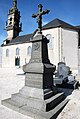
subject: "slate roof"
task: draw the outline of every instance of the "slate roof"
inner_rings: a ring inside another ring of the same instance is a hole
[[[57,19],[55,19],[43,26],[43,30],[46,29],[50,28],[61,27],[59,26],[67,28],[71,28],[71,29],[75,27],[61,20],[56,18]]]
[[[79,30],[80,26],[73,26],[61,20],[56,18],[57,19],[55,19],[43,26],[43,30],[52,28],[61,27],[72,29]],[[36,29],[34,33],[21,36],[19,36],[13,39],[7,44],[5,45],[12,45],[24,43],[29,43],[31,38],[32,38],[37,31]],[[5,46],[3,43],[1,46]]]
[[[77,27],[80,31],[80,25],[76,26],[74,27]]]
[[[26,34],[28,35],[19,36],[13,39],[7,44],[5,45],[12,45],[24,43],[29,43],[32,37],[32,34]],[[4,46],[3,43],[2,46]]]

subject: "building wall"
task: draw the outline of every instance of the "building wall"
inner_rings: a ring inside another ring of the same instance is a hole
[[[73,30],[63,29],[62,30],[62,48],[63,46],[62,51],[62,60],[64,58],[67,65],[71,67],[72,71],[73,69],[75,74],[76,73],[78,72],[78,32]]]
[[[55,64],[57,67],[57,63],[63,61],[67,64],[66,65],[70,66],[73,71],[74,74],[78,73],[78,33],[77,31],[65,28],[58,27],[58,28],[49,29],[47,30],[43,30],[43,34],[46,36],[47,34],[51,34],[53,38],[53,43],[52,41],[53,46],[50,50],[49,48],[49,56],[51,63]]]
[[[27,55],[27,49],[30,45],[31,46],[33,45],[30,43],[23,43],[25,44],[21,44],[6,46],[2,47],[2,55],[3,53],[2,58],[2,67],[14,67],[15,66],[16,48],[18,47],[20,50],[20,66],[24,65],[25,63],[25,58],[27,63],[28,63],[30,58],[32,57],[29,55]],[[45,36],[49,34],[53,35],[52,36],[52,47],[49,47],[49,43],[48,46],[48,50],[49,58],[51,63],[57,65],[57,63],[59,60],[59,56],[58,52],[59,54],[58,49],[59,51],[58,46],[58,28],[53,29],[45,30],[43,31],[43,35],[45,35]],[[10,52],[9,57],[6,57],[6,51],[8,48]]]
[[[2,64],[2,47],[0,47],[0,68]]]
[[[66,64],[71,67],[71,69],[77,72],[78,66],[78,33],[75,31],[69,29],[65,29],[58,27],[60,28],[55,28],[51,29],[43,30],[43,35],[45,36],[49,34],[51,34],[52,38],[52,48],[51,46],[50,48],[48,44],[48,49],[49,58],[51,63],[57,66],[57,63],[61,61],[65,61]],[[14,54],[16,54],[15,51],[16,53],[16,48],[19,48],[20,50],[20,66],[23,66],[25,64],[25,60],[27,64],[28,63],[31,57],[32,56],[27,54],[27,50],[29,46],[33,46],[32,45],[31,43],[22,43],[24,44],[19,44],[7,46],[4,46],[2,49],[2,66],[5,67],[14,67],[15,65],[15,57],[18,57]],[[10,53],[9,57],[6,57],[6,49],[9,49]]]
[[[57,63],[59,60],[59,52],[58,39],[59,35],[58,32],[58,28],[55,28],[51,29],[43,30],[43,35],[47,36],[45,35],[50,34],[51,34],[53,39],[52,42],[52,47],[51,49],[48,45],[49,56],[49,60],[50,58],[51,63],[57,65]]]
[[[80,48],[79,46],[78,53],[78,74],[80,74]]]
[[[11,31],[7,31],[7,39],[10,40],[12,39],[13,35],[13,30],[9,30]]]
[[[20,57],[20,66],[22,66],[26,63],[28,63],[31,56],[31,54],[29,54],[28,55],[27,50],[30,45],[32,48],[32,44],[30,43],[22,43],[24,44],[19,44],[7,46],[2,47],[2,67],[14,67],[15,65],[15,59],[16,57]],[[20,55],[17,56],[16,53],[16,48],[19,48],[20,50]],[[9,57],[6,57],[6,50],[9,49]]]

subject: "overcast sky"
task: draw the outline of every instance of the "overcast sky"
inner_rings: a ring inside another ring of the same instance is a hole
[[[43,16],[43,25],[47,23],[56,18],[58,18],[73,25],[80,25],[80,0],[17,0],[18,4],[18,9],[20,10],[21,14],[21,21],[23,25],[22,28],[23,32],[19,34],[22,35],[34,32],[34,31],[37,27],[37,25],[35,19],[32,18],[32,14],[37,12],[38,11],[38,7],[37,7],[40,2],[43,6],[43,10],[48,9],[50,10],[50,13],[47,15]],[[7,19],[8,10],[12,7],[13,3],[13,0],[0,0],[0,45],[2,42],[6,37],[6,34],[7,36],[5,29],[4,31],[5,25],[5,23]]]

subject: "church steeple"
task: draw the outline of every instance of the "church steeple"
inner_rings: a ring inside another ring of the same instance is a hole
[[[17,9],[17,0],[13,0],[13,7]]]
[[[7,31],[7,40],[11,40],[16,37],[20,35],[19,34],[21,31],[22,27],[22,23],[20,23],[20,12],[17,7],[17,0],[13,0],[13,5],[11,9],[9,10],[8,15],[8,21],[6,21],[6,26],[5,30]]]

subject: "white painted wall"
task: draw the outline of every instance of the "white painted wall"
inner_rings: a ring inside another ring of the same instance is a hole
[[[63,47],[62,51],[63,49],[62,53],[63,51],[62,57],[65,57],[65,61],[68,66],[70,66],[73,71],[74,69],[74,73],[77,73],[78,69],[78,32],[73,30],[63,29],[62,30],[62,43]]]
[[[2,47],[0,47],[0,67],[2,63]]]
[[[78,33],[77,31],[65,28],[65,29],[60,27],[59,28],[55,28],[46,30],[43,30],[43,34],[46,36],[47,34],[51,34],[52,36],[53,38],[54,36],[53,44],[53,48],[51,49],[49,49],[49,56],[51,63],[55,64],[57,67],[57,63],[61,61],[64,61],[65,59],[65,63],[69,66],[70,66],[72,71],[73,71],[74,74],[78,73]]]
[[[52,63],[56,65],[57,65],[57,63],[59,60],[59,54],[58,41],[58,28],[55,28],[51,29],[43,30],[43,35],[46,36],[47,34],[51,34],[53,38],[52,45],[54,47],[50,48],[48,47],[49,54],[49,58],[51,62]]]
[[[11,31],[7,31],[7,38],[8,40],[12,40],[13,36],[13,30],[9,30]]]
[[[21,49],[20,50],[20,56],[19,54],[20,58],[20,66],[23,66],[25,64],[25,60],[26,58],[26,63],[28,63],[30,59],[31,55],[28,55],[27,53],[27,49],[30,45],[31,46],[33,45],[30,43],[22,43],[24,44],[19,44],[7,46],[2,47],[2,67],[14,67],[15,65],[16,49],[17,48]],[[10,52],[9,57],[6,57],[6,49],[9,49]]]
[[[78,74],[80,74],[80,48],[79,46],[78,53]]]

